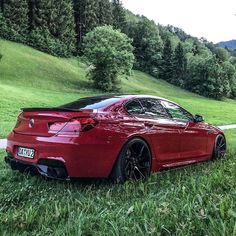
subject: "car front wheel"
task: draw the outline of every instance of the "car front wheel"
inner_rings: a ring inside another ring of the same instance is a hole
[[[212,159],[214,160],[218,160],[224,157],[226,152],[226,140],[224,136],[220,134],[220,135],[217,136],[215,142],[214,146]]]

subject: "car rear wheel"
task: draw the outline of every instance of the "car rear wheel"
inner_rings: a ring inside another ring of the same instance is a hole
[[[222,135],[218,135],[216,138],[214,146],[213,154],[212,159],[214,160],[218,160],[224,157],[226,152],[226,140],[224,136]]]
[[[151,169],[151,154],[149,148],[147,144],[144,140],[137,138],[135,138],[128,142],[123,148],[117,160],[112,172],[111,176],[112,180],[118,183],[123,183],[127,180],[137,181],[146,179],[149,177]]]

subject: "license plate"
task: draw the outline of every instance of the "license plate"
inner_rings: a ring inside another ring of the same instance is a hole
[[[32,159],[34,158],[35,151],[36,150],[27,148],[19,147],[18,147],[17,151],[17,155],[21,157]]]

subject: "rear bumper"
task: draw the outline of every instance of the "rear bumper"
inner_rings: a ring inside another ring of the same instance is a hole
[[[48,164],[41,164],[45,159],[50,163],[56,162],[58,163],[62,163],[68,175],[67,178],[105,178],[109,176],[113,166],[123,144],[119,143],[116,139],[113,143],[108,136],[101,134],[103,133],[84,134],[79,137],[61,137],[57,136],[47,137],[42,137],[18,134],[12,131],[8,138],[6,151],[11,155],[6,157],[6,161],[14,168],[21,169],[32,167],[39,173],[46,176],[53,177],[49,173],[51,169],[47,167],[52,167]],[[17,155],[17,151],[18,147],[30,148],[35,150],[35,155],[33,159],[23,158]]]
[[[17,170],[23,173],[24,172],[28,172],[34,174],[39,174],[46,177],[54,179],[67,180],[69,179],[66,168],[62,162],[49,161],[45,160],[43,162],[42,160],[40,164],[32,164],[22,161],[15,159],[12,155],[8,154],[5,158],[5,162],[10,166],[12,170]]]

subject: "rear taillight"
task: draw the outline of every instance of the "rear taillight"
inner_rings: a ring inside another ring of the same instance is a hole
[[[92,118],[90,117],[81,117],[83,118],[79,118],[71,120],[68,122],[61,122],[49,123],[49,133],[52,133],[60,135],[69,135],[78,136],[80,132],[83,132],[88,131],[92,129],[96,126],[98,122]]]

